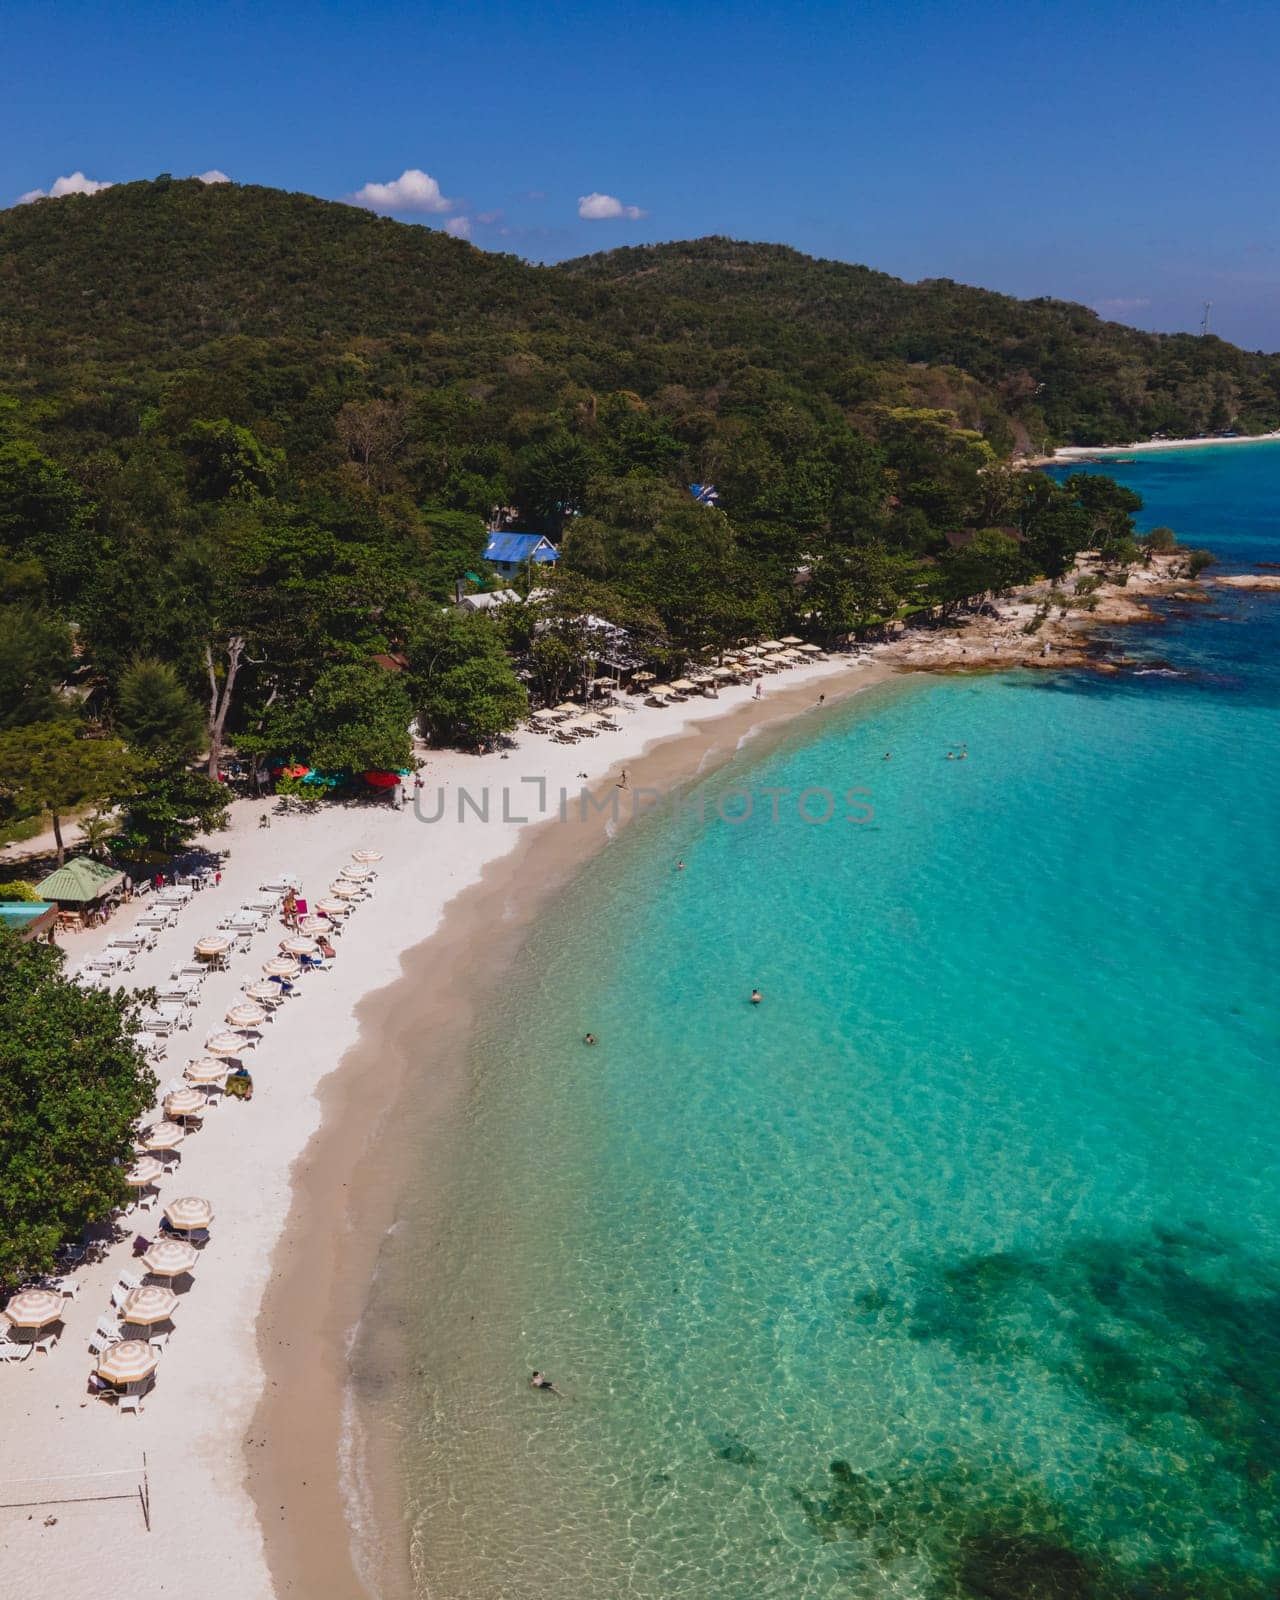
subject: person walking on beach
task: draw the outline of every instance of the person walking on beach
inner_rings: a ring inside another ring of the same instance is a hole
[[[621,776],[619,781],[617,787],[621,789],[626,789],[628,786],[628,778],[626,769],[622,769]]]

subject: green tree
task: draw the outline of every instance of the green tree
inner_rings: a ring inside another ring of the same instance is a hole
[[[938,562],[937,573],[938,590],[943,601],[950,604],[960,603],[991,591],[999,592],[1025,580],[1030,575],[1027,555],[1015,539],[997,530],[985,530],[978,533],[966,545],[948,551]]]
[[[93,858],[105,858],[108,853],[111,842],[118,832],[118,822],[115,816],[108,812],[97,812],[82,820],[80,824],[80,846]]]
[[[813,565],[804,598],[828,639],[891,618],[920,583],[920,567],[914,559],[875,543],[842,547],[837,545],[826,548]]]
[[[86,989],[61,976],[62,952],[41,943],[24,943],[0,931],[0,1284],[52,1267],[56,1248],[130,1198],[122,1174],[131,1160],[134,1126],[152,1104],[157,1084],[135,1044],[137,1025],[133,999],[123,989],[112,993]]]
[[[178,761],[188,760],[201,750],[206,734],[205,713],[181,683],[173,667],[153,658],[137,658],[126,669],[118,685],[116,697],[116,720],[118,729],[130,746],[148,754],[164,753]]]
[[[57,717],[61,707],[53,688],[56,679],[67,669],[71,656],[71,641],[68,626],[25,605],[0,606],[0,730]]]
[[[489,618],[454,609],[438,610],[427,607],[408,644],[409,686],[421,730],[435,743],[469,746],[492,739],[517,725],[528,710],[528,698],[505,653],[499,633]]]
[[[114,796],[121,809],[121,822],[115,839],[118,853],[133,858],[168,858],[177,854],[199,834],[216,831],[225,825],[229,797],[221,784],[201,773],[169,760],[157,759],[144,762],[133,782],[119,787]]]
[[[24,814],[51,813],[59,865],[66,857],[60,822],[68,813],[117,793],[135,771],[135,762],[117,739],[89,739],[81,737],[75,725],[65,722],[50,722],[0,733],[0,790],[8,794]]]
[[[373,663],[350,663],[331,667],[322,672],[309,694],[291,711],[274,723],[268,718],[262,737],[274,753],[307,761],[310,765],[327,772],[404,769],[409,763],[413,745],[408,731],[412,713],[408,692],[398,677]]]
[[[482,517],[465,511],[455,511],[429,505],[421,513],[423,525],[430,542],[424,575],[426,592],[443,601],[453,600],[455,580],[465,579],[467,572],[484,573],[483,557],[488,537]]]
[[[199,419],[192,423],[180,442],[186,456],[192,491],[198,498],[211,500],[244,499],[271,495],[283,465],[282,453],[264,445],[250,429],[237,425],[224,417],[214,420]]]
[[[95,553],[90,508],[78,487],[62,468],[30,443],[14,440],[0,445],[0,548],[11,557],[38,561],[54,598],[61,603],[74,599],[92,571]]]

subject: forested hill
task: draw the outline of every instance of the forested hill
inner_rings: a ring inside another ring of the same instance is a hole
[[[707,238],[687,242],[624,248],[567,262],[557,269],[577,279],[620,288],[633,327],[667,341],[690,337],[725,347],[765,341],[793,359],[814,360],[823,346],[879,364],[957,368],[987,386],[1003,411],[1061,443],[1126,443],[1157,430],[1181,436],[1230,427],[1259,432],[1274,428],[1280,411],[1280,357],[1249,353],[1216,338],[1149,334],[1103,319],[1086,306],[1045,298],[1026,301],[941,279],[912,284],[862,266],[808,257],[788,247]]]
[[[543,402],[571,385],[650,396],[671,385],[721,394],[748,371],[762,371],[850,414],[875,405],[941,406],[984,434],[997,450],[1053,442],[1124,442],[1155,430],[1182,433],[1230,427],[1259,432],[1280,422],[1280,360],[1246,353],[1217,339],[1145,335],[1063,302],[1018,300],[941,280],[911,285],[867,268],[808,258],[788,248],[715,239],[623,249],[545,269],[476,250],[436,231],[379,218],[348,206],[258,187],[162,180],[0,212],[0,386],[53,394],[90,385],[153,400],[157,375],[198,368],[230,371],[271,390],[283,365],[352,355],[375,384],[440,388],[457,381],[490,386],[515,404]]]
[[[222,808],[221,751],[306,764],[339,783],[410,761],[410,718],[434,743],[483,744],[517,724],[532,695],[553,704],[582,689],[597,667],[598,617],[616,625],[629,659],[670,677],[743,639],[799,633],[829,642],[1042,576],[1063,580],[1086,548],[1117,569],[1151,555],[1135,539],[1138,498],[1100,475],[1057,481],[1005,463],[1026,444],[1277,423],[1275,365],[1212,340],[1149,339],[1067,306],[1029,305],[948,284],[915,285],[773,247],[704,240],[541,268],[339,204],[258,188],[162,179],[0,212],[0,832],[104,803],[93,829],[125,859],[165,858]],[[486,616],[444,602],[499,580],[484,559],[492,517],[553,539],[560,563],[504,576],[526,599]]]

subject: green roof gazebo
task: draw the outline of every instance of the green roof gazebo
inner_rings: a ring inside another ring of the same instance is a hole
[[[57,868],[36,886],[36,893],[44,900],[62,904],[83,905],[97,900],[123,885],[124,874],[86,857],[76,857]]]

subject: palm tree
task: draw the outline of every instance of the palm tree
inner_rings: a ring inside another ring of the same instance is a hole
[[[104,858],[109,855],[109,842],[119,828],[118,819],[111,813],[97,812],[81,821],[81,846],[94,858]]]

